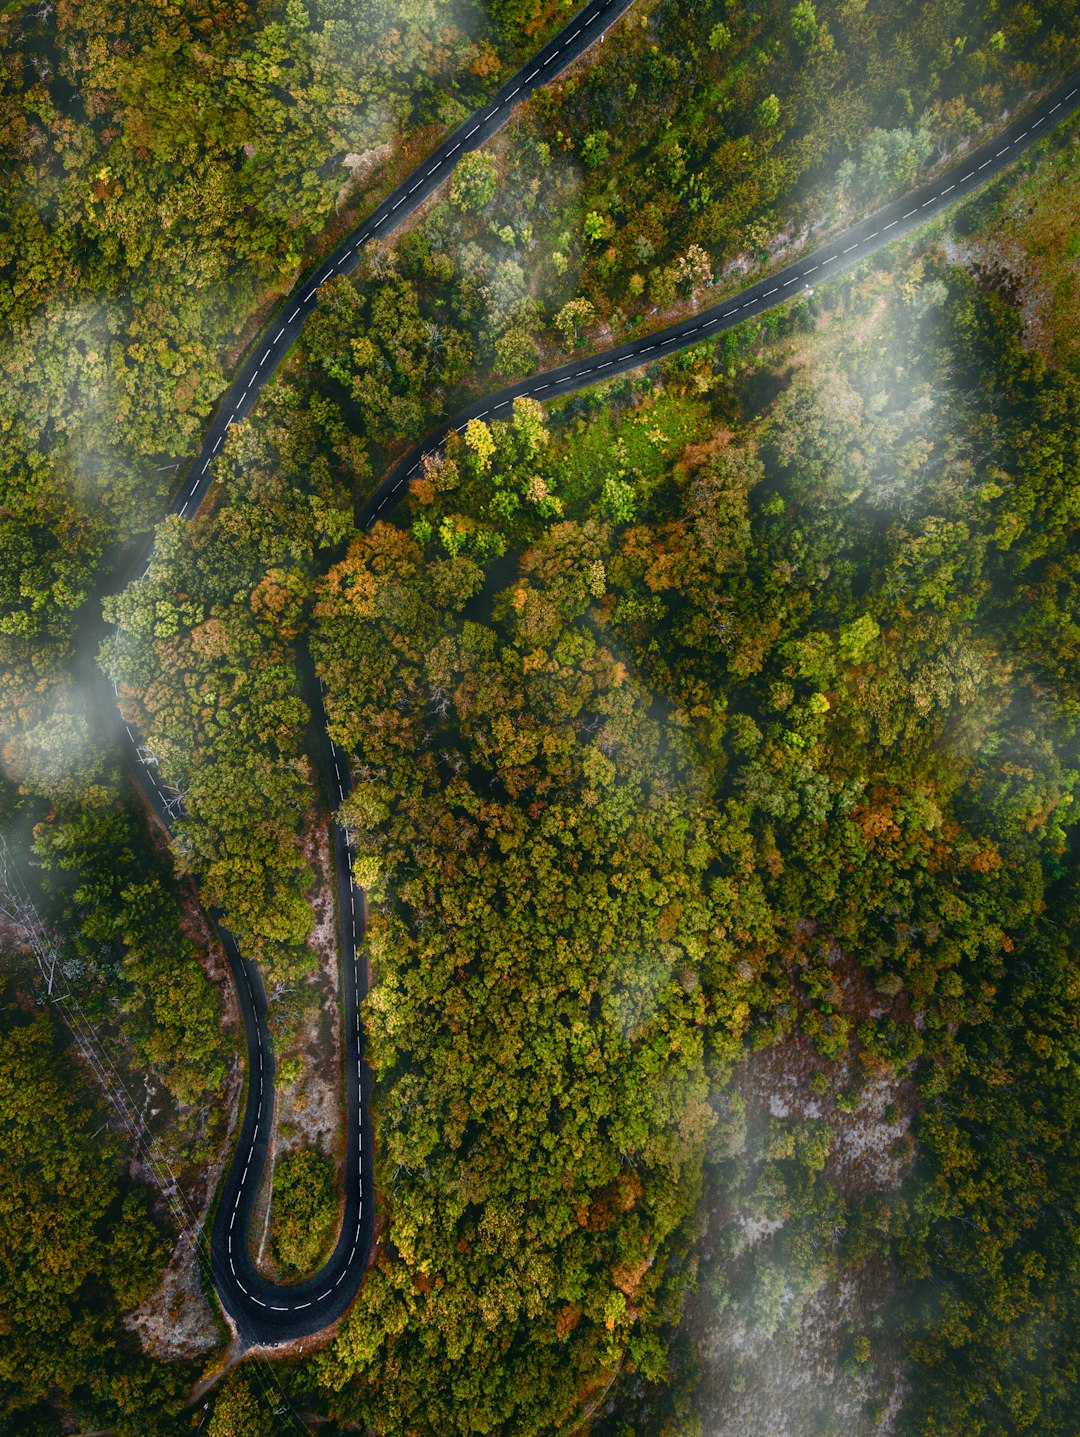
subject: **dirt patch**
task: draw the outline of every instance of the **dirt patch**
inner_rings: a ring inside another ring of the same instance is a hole
[[[703,1242],[702,1280],[683,1320],[695,1350],[699,1375],[697,1403],[708,1437],[807,1437],[808,1433],[853,1437],[885,1437],[894,1431],[908,1381],[903,1356],[889,1329],[888,1310],[899,1275],[880,1257],[854,1264],[840,1260],[827,1230],[815,1240],[811,1259],[784,1244],[786,1222],[768,1202],[760,1205],[758,1184],[744,1181],[737,1201],[712,1177],[706,1187],[707,1234]],[[908,1131],[914,1106],[909,1080],[894,1072],[876,1072],[851,1095],[858,1061],[854,1054],[839,1063],[825,1063],[804,1034],[795,1032],[774,1047],[751,1058],[736,1087],[745,1104],[747,1136],[738,1157],[750,1174],[765,1171],[771,1120],[788,1120],[794,1129],[823,1120],[829,1127],[831,1146],[824,1170],[835,1190],[850,1200],[896,1188],[909,1169],[913,1148]],[[838,1098],[853,1106],[848,1112],[837,1106]]]
[[[885,1067],[866,1076],[854,1051],[838,1063],[825,1062],[804,1033],[794,1032],[776,1046],[753,1056],[747,1064],[741,1088],[746,1100],[747,1124],[763,1124],[771,1117],[806,1123],[822,1120],[829,1125],[831,1143],[825,1169],[845,1197],[860,1197],[897,1188],[912,1166],[915,1145],[909,1131],[916,1106],[915,1086],[907,1075]]]
[[[145,1351],[162,1361],[195,1359],[209,1355],[221,1346],[222,1334],[215,1315],[202,1290],[198,1270],[198,1250],[204,1229],[200,1226],[198,1235],[183,1233],[172,1254],[161,1285],[149,1299],[125,1319],[127,1327],[137,1334]]]
[[[1080,135],[1074,134],[1066,146],[1017,180],[979,231],[969,237],[950,231],[943,241],[948,260],[972,270],[980,280],[1003,293],[1021,316],[1025,346],[1053,363],[1076,367],[1080,362],[1080,241],[1076,236],[1075,216],[1080,188],[1077,175]]]
[[[853,1333],[861,1337],[879,1325],[888,1291],[870,1263],[860,1269],[823,1282],[809,1294],[783,1288],[781,1317],[772,1331],[741,1308],[707,1307],[708,1299],[695,1299],[702,1319],[698,1350],[704,1372],[698,1407],[709,1437],[808,1437],[808,1433],[853,1437],[884,1437],[893,1431],[906,1389],[903,1368],[894,1356],[883,1360],[878,1351],[861,1363],[854,1354]]]
[[[781,1042],[750,1057],[739,1082],[749,1128],[777,1117],[801,1124],[824,1121],[828,1126],[830,1143],[824,1170],[845,1198],[858,1198],[897,1188],[912,1168],[915,1145],[910,1129],[920,1103],[909,1065],[896,1067],[866,1050],[858,1037],[858,1024],[888,1022],[919,1032],[922,1017],[913,1011],[904,988],[886,982],[877,987],[865,969],[834,942],[820,939],[813,924],[805,924],[798,933],[798,957],[791,966],[794,992],[798,992],[806,958],[816,963],[814,982],[831,984],[826,1006],[841,1014],[850,1027],[846,1048],[837,1058],[825,1059],[803,1028],[794,1028]],[[796,1000],[801,1013],[810,1013],[811,1003],[802,995]]]
[[[701,1237],[696,1250],[699,1281],[682,1317],[680,1342],[689,1354],[690,1393],[707,1437],[890,1437],[907,1393],[907,1366],[889,1317],[901,1276],[870,1236],[851,1246],[841,1239],[861,1205],[900,1187],[910,1173],[916,1148],[910,1129],[919,1101],[909,1068],[894,1067],[867,1051],[856,1035],[859,1022],[919,1025],[903,993],[884,980],[879,987],[855,960],[807,923],[794,936],[790,975],[800,1022],[777,1043],[753,1055],[715,1099],[720,1121],[705,1178]],[[823,1056],[801,1024],[815,1025],[802,983],[809,976],[828,993],[826,1006],[849,1022],[849,1042],[834,1060]]]
[[[285,1156],[300,1149],[315,1148],[334,1159],[337,1187],[343,1203],[344,1111],[339,960],[336,906],[336,877],[327,818],[323,817],[311,820],[302,840],[305,855],[317,877],[310,899],[314,921],[307,942],[319,961],[316,969],[307,977],[300,1005],[301,1015],[291,1042],[277,1057],[278,1069],[273,1136],[251,1226],[255,1261],[267,1278],[281,1278],[270,1250],[271,1199],[274,1168]]]
[[[394,154],[394,145],[389,141],[359,153],[347,153],[342,160],[342,166],[347,172],[347,177],[338,192],[336,199],[337,209],[345,202],[350,206],[350,213],[356,212],[358,206],[363,203],[364,195],[355,193],[369,181],[371,177]]]

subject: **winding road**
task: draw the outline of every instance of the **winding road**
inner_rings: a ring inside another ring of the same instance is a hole
[[[255,1269],[249,1231],[273,1130],[275,1058],[268,1028],[266,993],[257,967],[242,955],[234,937],[214,917],[230,965],[244,1024],[247,1054],[247,1087],[242,1121],[231,1163],[218,1193],[209,1246],[210,1269],[217,1295],[245,1344],[271,1347],[321,1331],[342,1315],[354,1299],[369,1260],[374,1222],[370,1071],[364,1059],[360,1007],[367,990],[366,966],[358,950],[363,931],[364,895],[352,880],[348,835],[334,823],[340,973],[341,977],[346,1121],[344,1213],[339,1238],[329,1260],[315,1276],[300,1284],[276,1285]],[[505,124],[514,106],[573,62],[627,10],[634,0],[592,0],[499,90],[491,101],[456,128],[292,293],[267,324],[231,384],[169,513],[191,519],[213,485],[212,463],[232,425],[243,419],[297,336],[323,282],[354,270],[365,242],[389,235],[450,176],[461,155],[480,146]],[[155,813],[169,831],[182,812],[179,796],[159,779],[155,763],[133,729],[116,713],[111,716],[127,759]],[[330,806],[336,812],[350,790],[348,758],[330,739],[313,673],[305,674],[307,696],[318,717],[323,774]]]
[[[249,1241],[250,1225],[271,1136],[274,1101],[274,1058],[266,1020],[266,997],[260,976],[227,932],[220,930],[234,977],[246,1032],[248,1081],[243,1119],[230,1167],[219,1193],[210,1240],[211,1275],[222,1304],[248,1345],[277,1345],[324,1329],[351,1305],[367,1265],[373,1235],[371,1079],[364,1057],[359,1009],[366,992],[366,968],[357,950],[363,933],[363,894],[352,881],[348,835],[335,826],[347,1122],[344,1220],[334,1252],[318,1275],[296,1286],[275,1285],[254,1268]],[[518,396],[529,396],[544,402],[639,367],[706,340],[852,266],[975,191],[1080,105],[1079,71],[1030,113],[936,180],[857,223],[819,249],[718,304],[662,330],[505,387],[445,422],[393,467],[358,516],[363,527],[387,516],[402,496],[407,480],[454,430],[462,430],[471,418],[502,418]],[[572,62],[628,9],[633,0],[593,0],[483,107],[454,131],[291,295],[266,327],[230,387],[170,512],[185,518],[195,515],[213,481],[212,465],[229,428],[247,415],[314,306],[320,284],[355,267],[365,242],[387,236],[444,182],[462,154],[479,146],[504,124],[513,106]],[[178,797],[162,784],[134,731],[121,718],[118,733],[143,790],[163,823],[170,828],[178,814]],[[323,767],[330,805],[336,810],[349,791],[348,757],[330,740],[314,675],[306,674],[308,697],[319,718]]]
[[[668,327],[636,338],[612,349],[518,381],[484,397],[442,424],[392,467],[362,511],[359,523],[367,528],[395,505],[408,478],[420,470],[424,458],[438,450],[451,431],[461,432],[471,419],[504,419],[517,397],[531,397],[543,403],[617,376],[713,338],[747,319],[783,304],[811,286],[829,279],[907,234],[977,190],[1080,107],[1080,69],[1039,106],[940,177],[865,218],[808,255],[713,306]]]
[[[557,34],[499,89],[491,101],[460,124],[308,277],[301,281],[267,324],[228,389],[207,434],[204,444],[169,512],[186,517],[196,512],[212,483],[212,461],[220,449],[229,428],[250,413],[260,391],[291,346],[316,303],[318,288],[330,279],[351,273],[358,266],[360,252],[368,241],[386,238],[448,179],[463,155],[479,148],[507,122],[514,107],[570,65],[628,9],[634,0],[592,0]]]

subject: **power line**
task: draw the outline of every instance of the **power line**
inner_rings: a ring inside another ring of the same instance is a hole
[[[0,910],[33,953],[45,996],[59,1011],[85,1064],[89,1067],[169,1205],[182,1235],[188,1238],[193,1252],[207,1261],[213,1274],[215,1264],[203,1217],[191,1207],[169,1163],[147,1127],[125,1081],[108,1054],[73,992],[62,990],[58,979],[67,979],[59,944],[49,933],[28,890],[4,835],[0,832]],[[293,1430],[310,1437],[310,1430],[293,1409],[270,1364],[261,1355],[248,1353],[246,1357],[275,1418],[285,1416]],[[266,1379],[278,1393],[274,1399]]]

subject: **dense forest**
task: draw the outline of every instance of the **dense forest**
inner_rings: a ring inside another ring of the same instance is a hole
[[[638,17],[636,9],[584,74],[571,73],[538,93],[492,150],[465,157],[445,203],[430,210],[403,243],[368,254],[359,283],[331,296],[304,336],[304,352],[347,390],[365,435],[379,447],[419,437],[437,415],[454,412],[465,392],[482,393],[499,376],[521,376],[583,344],[600,349],[703,298],[709,288],[734,288],[751,273],[911,186],[933,166],[953,157],[1080,56],[1068,7],[1053,6],[1037,25],[1024,7],[906,6],[772,4],[753,7],[659,6]]]
[[[408,529],[382,524],[354,542],[317,591],[315,644],[335,737],[357,753],[359,784],[343,815],[360,837],[378,984],[367,1011],[382,1094],[378,1151],[391,1218],[390,1244],[322,1372],[341,1392],[337,1409],[388,1433],[428,1420],[442,1430],[546,1430],[627,1365],[652,1378],[663,1369],[658,1331],[689,1278],[684,1248],[707,1151],[734,1062],[799,1028],[826,1060],[855,1056],[864,1083],[884,1068],[913,1074],[918,1166],[903,1190],[854,1206],[830,1183],[826,1123],[773,1141],[764,1208],[806,1258],[898,1263],[897,1313],[915,1371],[904,1419],[910,1432],[1068,1431],[1074,1410],[1077,1266],[1068,1213],[1075,1188],[1076,1047],[1072,835],[1077,677],[1068,637],[1080,388],[1025,349],[1009,298],[930,252],[895,273],[885,264],[847,284],[815,326],[804,308],[724,343],[671,364],[636,396],[623,384],[566,406],[556,439],[529,400],[504,424],[473,423],[413,488]],[[874,1021],[849,1002],[841,977],[854,962],[877,999]],[[710,1161],[739,1168],[722,1143]]]
[[[668,314],[904,187],[1076,61],[1074,5],[661,4],[634,12],[589,66],[541,94],[397,243],[373,248],[353,278],[326,285],[293,359],[222,453],[218,490],[194,523],[164,523],[147,577],[106,601],[101,664],[189,814],[167,854],[152,837],[95,716],[95,679],[72,666],[74,626],[97,633],[98,589],[158,513],[260,311],[294,275],[562,16],[542,5],[301,6],[212,6],[47,18],[16,7],[0,16],[5,188],[0,204],[4,826],[21,840],[80,998],[129,1066],[159,1084],[170,1156],[193,1171],[220,1147],[233,1047],[191,915],[191,873],[266,973],[282,1052],[302,1019],[313,954],[309,827],[322,808],[303,673],[314,656],[335,740],[353,755],[355,790],[345,809],[369,903],[379,1202],[384,1239],[356,1306],[329,1348],[282,1374],[294,1404],[371,1432],[548,1432],[588,1413],[604,1434],[701,1432],[704,1383],[731,1399],[749,1380],[737,1363],[708,1378],[710,1344],[684,1313],[771,1334],[837,1274],[886,1273],[886,1327],[852,1330],[843,1361],[863,1373],[901,1351],[908,1393],[893,1430],[915,1434],[1072,1433],[1077,1388],[1075,791],[1078,773],[1074,534],[1080,407],[1075,282],[1059,241],[1075,222],[1076,127],[926,239],[717,342],[546,411],[521,400],[505,424],[472,423],[417,480],[399,517],[358,534],[352,515],[391,456],[477,387]],[[172,1233],[122,1165],[71,1051],[19,981],[6,993],[0,1057],[9,1242],[0,1408],[11,1431],[166,1431],[193,1373],[145,1360],[120,1319],[156,1285]],[[283,1274],[310,1271],[331,1238],[336,1200],[328,1158],[307,1149],[276,1174],[270,1246]],[[884,1082],[895,1093],[896,1181],[863,1191],[841,1168],[839,1126]],[[819,1114],[748,1125],[740,1084],[751,1063],[802,1047]],[[273,1431],[261,1384],[244,1368],[220,1385],[209,1432]],[[715,1266],[709,1207],[752,1212],[757,1237]],[[870,1398],[853,1421],[819,1411],[815,1431],[878,1432],[886,1404]]]
[[[432,214],[426,229],[436,249],[451,256],[467,284],[487,286],[489,316],[478,359],[505,375],[530,372],[537,358],[587,339],[598,348],[615,342],[659,312],[682,306],[712,283],[733,288],[749,271],[776,263],[816,232],[835,229],[915,184],[928,169],[949,159],[1080,57],[1073,6],[933,4],[796,3],[663,5],[628,18],[620,43],[609,46],[584,75],[570,74],[540,92],[493,154],[474,157],[475,171],[490,175]]]
[[[511,65],[561,22],[554,6],[531,2],[487,7],[430,1],[397,7],[203,5],[98,7],[5,6],[0,14],[0,744],[4,770],[0,820],[44,915],[63,939],[63,977],[130,1088],[146,1094],[154,1140],[195,1194],[226,1136],[234,1050],[207,961],[211,944],[117,763],[101,720],[99,681],[73,661],[77,624],[93,647],[99,591],[125,559],[127,541],[152,527],[180,462],[196,439],[258,313],[444,130],[481,101]],[[160,1210],[158,1248],[121,1280],[127,1229],[147,1246],[117,1165],[123,1147],[101,1138],[108,1113],[67,1139],[47,1116],[66,1102],[76,1123],[82,1075],[43,1016],[36,1048],[12,1050],[11,1091],[41,1092],[41,1120],[25,1148],[31,1187],[5,1157],[3,1178],[11,1187],[2,1404],[4,1430],[59,1431],[43,1400],[83,1426],[149,1433],[191,1374],[150,1369],[118,1318],[155,1287],[173,1230]],[[17,1008],[33,1008],[15,932],[3,931]],[[281,955],[310,924],[295,917],[266,937]],[[73,1243],[70,1272],[51,1269],[50,1231]],[[38,1178],[79,1171],[68,1190]],[[273,675],[258,701],[273,703]]]
[[[116,541],[146,531],[177,467],[193,447],[260,310],[287,289],[318,252],[444,129],[481,102],[510,64],[557,22],[556,7],[537,0],[509,0],[493,12],[468,0],[412,0],[402,5],[255,5],[237,4],[100,7],[5,6],[0,21],[0,411],[5,440],[0,475],[4,553],[0,652],[5,668],[3,731],[36,721],[68,648],[74,615],[108,564]]]
[[[463,159],[446,196],[397,242],[367,247],[356,275],[326,284],[291,365],[266,394],[259,410],[222,450],[224,505],[244,518],[241,539],[234,521],[217,514],[191,533],[166,537],[150,575],[106,610],[123,630],[117,650],[102,659],[176,787],[188,794],[187,851],[241,939],[268,956],[267,941],[300,954],[308,921],[302,903],[313,877],[300,848],[306,762],[296,717],[299,689],[274,656],[274,639],[298,636],[311,563],[293,536],[331,547],[345,537],[349,503],[359,504],[387,460],[498,374],[513,375],[592,335],[602,342],[618,338],[609,301],[580,245],[565,265],[544,258],[565,223],[576,233],[584,221],[582,175],[595,185],[611,168],[553,161],[551,125],[580,133],[575,105],[608,114],[629,70],[640,71],[646,54],[701,53],[682,78],[633,107],[640,142],[622,153],[623,186],[641,186],[640,199],[629,196],[618,251],[664,290],[653,297],[667,306],[684,302],[720,276],[723,258],[753,245],[745,232],[731,227],[720,244],[699,227],[679,228],[692,213],[657,177],[649,133],[700,132],[715,50],[700,44],[706,12],[659,6],[642,25],[626,24],[585,73],[544,90],[511,128],[501,158],[482,152]],[[878,112],[890,87],[909,80],[924,119],[926,145],[851,199],[853,204],[912,182],[926,165],[959,143],[937,112],[968,114],[968,136],[978,129],[977,98],[987,119],[1037,73],[1037,62],[1062,68],[1071,55],[1060,15],[1003,30],[1010,42],[977,44],[975,29],[930,66],[923,55],[939,53],[941,14],[919,6],[917,27],[925,46],[897,47],[893,23],[872,26],[860,7],[839,6],[833,22],[846,57],[831,85],[805,85],[796,120],[778,130],[803,158],[790,174],[793,205],[800,176],[838,175],[805,147],[809,128],[838,166],[853,144],[828,121],[840,90],[854,115]],[[747,84],[763,86],[774,70],[799,78],[797,25],[785,7],[774,6],[740,30]],[[209,731],[184,713],[200,688],[178,646],[224,644],[221,654],[203,656],[214,676],[200,697]],[[274,734],[257,770],[247,767],[252,749],[228,733],[251,702],[263,713],[258,749]],[[179,584],[186,603],[160,610],[177,546],[193,555]],[[632,250],[652,222],[644,190],[664,199],[669,215],[633,262]],[[753,109],[731,102],[722,112],[725,131],[742,132]],[[279,688],[273,700],[253,693],[250,665]],[[251,873],[250,816],[260,809],[258,873]],[[257,535],[280,549],[279,559],[250,562]],[[802,197],[806,222],[819,221],[823,196]],[[857,46],[877,45],[878,62],[855,64]],[[220,690],[231,696],[227,715],[209,711]],[[836,186],[829,186],[828,213],[836,213]],[[773,233],[756,209],[760,234]],[[876,136],[891,155],[889,131]],[[633,304],[640,322],[647,296]]]
[[[0,213],[0,412],[4,422],[2,648],[5,671],[4,732],[40,721],[52,682],[62,676],[74,616],[125,538],[145,530],[209,416],[257,313],[446,126],[467,112],[557,20],[556,7],[528,0],[484,7],[460,0],[354,7],[295,3],[278,8],[186,5],[167,15],[136,3],[122,14],[9,6],[0,17],[0,162],[7,177]],[[777,0],[755,7],[661,4],[633,14],[587,68],[540,92],[491,153],[471,157],[425,223],[439,257],[434,280],[460,292],[455,300],[377,285],[345,316],[357,343],[338,378],[356,391],[367,440],[413,437],[442,391],[493,366],[503,373],[527,371],[537,352],[592,330],[599,341],[743,263],[765,258],[829,214],[835,221],[904,185],[1076,60],[1074,5],[1062,2],[1039,14],[1030,5],[914,4],[871,10],[858,0],[789,6]],[[387,394],[402,414],[394,430]]]
[[[4,984],[0,1031],[0,1128],[4,1158],[0,1170],[0,1208],[5,1236],[0,1263],[4,1340],[0,1362],[0,1416],[5,1432],[48,1437],[63,1431],[57,1407],[83,1431],[107,1424],[118,1433],[136,1437],[167,1430],[193,1374],[150,1362],[121,1323],[121,1314],[145,1298],[158,1282],[165,1257],[164,1243],[151,1217],[148,1189],[120,1179],[118,1143],[102,1136],[106,1115],[87,1093],[85,1080],[48,1012],[33,1014],[10,980]]]

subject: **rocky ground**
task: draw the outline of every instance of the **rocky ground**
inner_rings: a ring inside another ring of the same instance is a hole
[[[310,896],[315,921],[307,942],[320,961],[306,981],[306,989],[298,1005],[301,1016],[287,1049],[279,1054],[274,1135],[252,1228],[258,1266],[270,1277],[278,1276],[270,1245],[270,1198],[274,1168],[288,1153],[311,1146],[334,1158],[337,1176],[341,1177],[343,1118],[340,999],[334,869],[325,820],[314,822],[305,836],[305,852],[317,875],[316,887]]]

